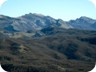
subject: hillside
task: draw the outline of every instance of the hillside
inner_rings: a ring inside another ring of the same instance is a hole
[[[0,16],[0,61],[4,69],[10,72],[86,72],[92,69],[93,68],[96,61],[96,20],[83,16],[79,18],[75,19],[77,20],[64,21],[61,19],[55,19],[49,16],[45,16],[41,14],[34,14],[30,13],[19,17],[12,17],[1,15]]]
[[[94,63],[96,60],[96,32],[94,31],[90,31],[74,30],[70,30],[56,29],[57,30],[55,34],[53,33],[49,34],[48,31],[49,31],[48,29],[46,30],[44,28],[45,33],[46,35],[46,31],[49,35],[45,36],[38,37],[32,38],[34,37],[27,39],[29,38],[24,37],[20,38],[6,38],[6,36],[0,40],[0,61],[2,64],[3,68],[11,72],[27,72],[25,71],[30,72],[86,72],[94,67]],[[1,34],[0,37],[2,36]],[[55,32],[55,28],[54,31]]]

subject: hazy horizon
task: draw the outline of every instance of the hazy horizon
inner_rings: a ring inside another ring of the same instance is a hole
[[[65,21],[76,20],[78,18],[82,17],[86,17],[96,20],[96,18],[92,18],[87,16],[82,16],[75,18],[67,20],[65,20],[61,18],[56,18],[51,16],[49,17],[53,17],[51,18],[57,19],[61,19]],[[15,16],[15,17],[7,15],[1,14],[0,15],[2,15],[10,17],[15,18],[25,15],[25,14],[19,16]],[[48,16],[50,15],[46,15],[42,14],[40,15],[47,16]],[[31,13],[34,14],[39,14],[41,13]],[[26,13],[26,14],[30,14],[31,12],[30,13]]]
[[[56,19],[62,19],[66,21],[73,19],[80,18],[78,17],[84,16],[94,19],[96,19],[95,12],[96,14],[96,9],[94,5],[88,0],[60,0],[62,1],[58,0],[57,1],[53,0],[47,0],[45,1],[41,0],[43,1],[33,0],[13,0],[15,1],[11,0],[7,0],[2,6],[0,9],[0,15],[6,15],[12,17],[16,17],[21,16],[25,14],[32,13],[42,14],[46,16],[50,16]]]

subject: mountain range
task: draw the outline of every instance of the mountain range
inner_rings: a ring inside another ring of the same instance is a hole
[[[66,29],[73,29],[88,30],[96,30],[96,20],[94,19],[93,19],[86,17],[82,16],[82,17],[75,19],[77,20],[64,21],[61,19],[55,19],[49,16],[45,16],[40,14],[37,14],[33,13],[35,14],[30,13],[28,14],[26,14],[22,16],[14,18],[15,17],[10,17],[2,15],[0,15],[0,30],[4,30],[16,32],[32,32],[43,29],[44,28],[51,26],[52,27],[58,27]]]
[[[94,67],[96,60],[96,20],[83,16],[79,18],[75,19],[77,20],[64,21],[61,19],[55,19],[49,16],[45,16],[41,14],[34,14],[30,13],[19,17],[12,17],[1,15],[0,16],[0,62],[5,70],[11,72],[86,72],[90,70]]]

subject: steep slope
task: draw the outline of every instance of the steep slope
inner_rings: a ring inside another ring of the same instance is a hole
[[[7,16],[1,15],[0,16],[0,30],[6,30],[4,29],[11,31],[9,30],[13,29],[11,25],[14,20],[15,19]],[[8,28],[10,29],[7,29]]]

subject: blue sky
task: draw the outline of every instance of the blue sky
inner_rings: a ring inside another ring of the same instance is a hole
[[[75,19],[80,17],[83,16],[92,17],[90,18],[96,19],[96,7],[88,0],[7,0],[2,6],[0,9],[0,14],[1,14],[13,17],[17,17],[31,12],[32,13],[37,13],[45,15],[48,15],[52,17],[57,19],[60,18],[66,21],[71,19]]]

